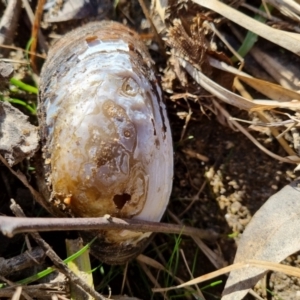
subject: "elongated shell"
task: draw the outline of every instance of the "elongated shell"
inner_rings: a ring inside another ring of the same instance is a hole
[[[167,206],[172,186],[173,166],[173,152],[170,128],[165,106],[162,100],[161,90],[152,67],[152,61],[145,47],[135,32],[120,24],[113,22],[100,22],[86,25],[66,35],[54,45],[43,68],[41,76],[39,101],[40,123],[45,163],[46,179],[51,195],[50,200],[69,214],[79,217],[96,217],[105,215],[154,221],[160,220]],[[89,239],[97,233],[102,246],[93,250],[99,258],[109,263],[122,263],[137,254],[149,235],[148,233],[134,233],[126,230],[115,232],[94,232],[89,234]]]

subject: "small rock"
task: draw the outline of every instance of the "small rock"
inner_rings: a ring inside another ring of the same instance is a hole
[[[239,210],[241,207],[241,203],[237,202],[235,202],[231,204],[230,209],[232,213],[232,214],[236,214]]]
[[[3,89],[8,85],[9,81],[9,79],[13,76],[14,68],[10,64],[3,62],[0,61],[0,88]]]
[[[14,69],[11,64],[6,63],[2,61],[0,61],[0,78],[3,79],[10,79],[13,75]]]
[[[10,103],[6,102],[0,102],[0,153],[6,159],[10,166],[12,166],[20,162],[24,159],[32,156],[38,149],[39,145],[38,130],[36,126],[31,125],[28,121],[28,117],[16,108],[13,107]]]

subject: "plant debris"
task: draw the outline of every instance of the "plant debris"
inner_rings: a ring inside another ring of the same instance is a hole
[[[39,147],[39,140],[37,127],[32,125],[28,120],[28,116],[25,115],[17,109],[13,107],[10,103],[4,102],[0,102],[0,152],[6,159],[10,166],[12,166],[22,161],[26,158],[30,157],[36,152]]]

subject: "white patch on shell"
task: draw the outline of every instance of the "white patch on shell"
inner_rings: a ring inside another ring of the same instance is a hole
[[[109,41],[103,42],[99,40],[95,40],[90,43],[86,42],[86,43],[88,47],[86,51],[80,55],[78,57],[79,60],[82,60],[93,54],[103,52],[110,52],[108,53],[120,51],[119,50],[128,52],[129,51],[129,47],[128,46],[125,42],[121,40],[115,41]]]

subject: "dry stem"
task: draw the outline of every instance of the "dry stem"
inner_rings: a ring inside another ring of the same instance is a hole
[[[107,215],[103,217],[93,218],[27,218],[17,217],[19,218],[2,216],[0,218],[0,229],[2,233],[10,237],[17,233],[26,232],[49,231],[81,230],[93,230],[97,229],[108,230],[128,230],[142,232],[159,232],[172,234],[182,234],[192,236],[196,236],[203,239],[210,240],[214,240],[218,237],[217,233],[211,230],[203,230],[191,227],[166,223],[152,222],[130,219],[119,219]]]

